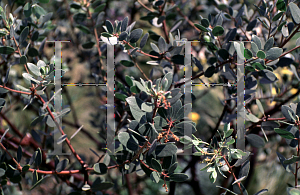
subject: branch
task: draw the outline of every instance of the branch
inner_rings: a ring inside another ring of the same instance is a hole
[[[86,164],[76,152],[71,144],[69,139],[67,137],[65,140],[67,144],[71,151],[77,159],[81,164],[83,166],[87,165]],[[46,108],[50,116],[54,122],[57,127],[60,131],[62,135],[65,135],[64,131],[62,129],[57,122],[48,105],[47,106]],[[40,95],[37,95],[37,96],[44,105],[45,103],[45,101],[43,99]]]

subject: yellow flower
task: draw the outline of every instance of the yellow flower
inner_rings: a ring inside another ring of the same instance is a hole
[[[188,114],[188,116],[191,120],[197,124],[198,120],[200,119],[200,115],[199,114],[195,112],[192,112]]]
[[[281,74],[292,75],[293,75],[293,72],[289,69],[286,67],[284,67],[280,72]]]
[[[273,87],[272,90],[272,96],[278,95],[277,94],[275,87]]]
[[[275,101],[274,100],[271,104],[270,101],[265,102],[267,103],[267,106],[275,106],[277,102]]]
[[[194,72],[198,72],[199,70],[197,66],[193,66],[193,70]]]
[[[298,89],[294,88],[293,87],[290,91],[291,94],[293,95],[297,93]]]

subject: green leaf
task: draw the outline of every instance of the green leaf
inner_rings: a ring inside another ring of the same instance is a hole
[[[278,10],[285,12],[286,10],[286,5],[284,0],[278,0],[276,4],[277,11]]]
[[[260,71],[261,75],[270,81],[274,82],[275,80],[276,82],[277,78],[275,74],[271,71],[267,69],[262,70]]]
[[[121,60],[120,63],[125,66],[127,67],[131,67],[134,66],[134,63],[130,61],[125,60]]]
[[[32,10],[34,15],[39,19],[42,15],[46,15],[47,12],[40,6],[36,4],[32,5]]]
[[[130,87],[133,86],[133,81],[130,76],[126,75],[125,78],[126,82]]]
[[[167,45],[165,39],[162,37],[160,37],[158,41],[158,46],[160,51],[163,52],[167,51]]]
[[[29,164],[26,165],[22,167],[22,172],[27,172],[29,170],[30,166]]]
[[[300,10],[299,8],[295,3],[291,2],[289,3],[289,7],[292,17],[296,24],[299,24],[300,22]]]
[[[31,10],[31,5],[28,1],[23,8],[25,17],[30,17],[31,13],[32,13]]]
[[[272,37],[270,38],[266,41],[266,42],[264,46],[264,51],[267,51],[273,47],[274,43],[274,38]]]
[[[255,134],[249,134],[245,136],[247,137],[246,138],[250,144],[254,147],[259,148],[264,147],[265,143],[263,139],[264,138],[262,138],[259,136]]]
[[[270,49],[266,52],[266,58],[269,60],[275,60],[280,57],[280,56],[283,52],[283,49],[282,48],[274,47]]]
[[[183,182],[189,179],[188,175],[183,173],[174,173],[168,177],[170,178],[170,179],[176,182]]]
[[[262,105],[260,101],[261,100],[256,99],[256,103],[261,113],[264,114],[264,110]]]
[[[36,159],[35,157],[35,162],[36,166],[40,166],[40,165],[42,162],[42,153],[40,148],[37,149]]]
[[[56,169],[56,171],[59,172],[63,171],[67,166],[69,162],[69,160],[67,159],[65,159],[61,161],[57,164]]]
[[[260,121],[259,120],[256,116],[251,113],[246,112],[248,113],[246,113],[246,118],[247,118],[252,122],[256,123]]]
[[[185,56],[181,55],[177,54],[179,55],[175,55],[171,57],[171,61],[176,64],[180,65],[184,65],[184,57]]]
[[[0,168],[0,177],[4,176],[6,171],[4,169]]]
[[[126,132],[122,132],[118,134],[118,138],[121,143],[130,150],[135,151],[139,148],[139,144],[138,141],[135,137],[130,134]]]
[[[273,128],[278,128],[280,125],[278,122],[274,121],[264,121],[261,123],[261,127],[266,131],[272,131],[275,129]]]
[[[126,100],[128,103],[130,107],[130,110],[133,116],[136,120],[140,121],[141,117],[146,114],[145,113],[145,112],[141,110],[141,106],[143,102],[141,99],[134,97],[130,97],[126,98]]]
[[[123,20],[121,26],[121,32],[126,31],[126,29],[128,25],[128,16],[126,16]]]
[[[21,56],[20,60],[20,64],[27,64],[27,58],[24,54],[23,56]]]
[[[298,156],[296,156],[292,155],[292,157],[288,159],[284,160],[284,162],[283,162],[285,165],[292,164],[298,161],[300,161],[300,157]]]
[[[132,93],[137,93],[135,94],[140,93],[140,91],[138,87],[136,86],[132,86],[131,85],[130,90]]]
[[[126,31],[122,32],[119,36],[119,41],[121,41],[126,40],[126,39],[128,36],[127,32]],[[107,37],[109,37],[111,36],[107,33],[109,36]]]
[[[209,20],[205,18],[201,19],[201,25],[206,28],[210,27],[209,26]]]
[[[14,51],[14,48],[7,46],[0,46],[0,53],[3,54],[9,54],[7,55],[14,53],[15,49]]]
[[[76,2],[72,2],[70,5],[70,8],[79,9],[81,9],[81,5],[80,4]]]
[[[135,43],[139,40],[142,35],[143,31],[142,29],[136,29],[131,32],[129,37],[130,43]]]
[[[24,28],[21,33],[19,39],[19,44],[21,44],[26,41],[26,39],[29,33],[29,27],[28,26]]]
[[[160,176],[158,172],[154,171],[150,174],[150,176],[151,180],[155,183],[158,183],[160,179]]]
[[[215,66],[211,65],[213,66],[208,67],[204,73],[204,76],[208,78],[211,78],[209,77],[213,76],[213,74],[214,74],[216,69]]]
[[[256,62],[252,64],[252,67],[258,70],[262,70],[266,69],[266,66],[261,64],[262,63]]]
[[[220,49],[218,52],[219,56],[224,60],[225,60],[229,58],[229,54],[227,50],[225,49]]]
[[[17,162],[20,162],[22,157],[22,148],[23,147],[19,146],[17,152]]]
[[[255,43],[259,50],[263,49],[262,48],[262,45],[260,40],[256,35],[252,35],[252,41]]]
[[[107,166],[103,163],[97,163],[95,164],[94,164],[93,168],[96,173],[101,174],[106,174],[107,172]]]
[[[157,157],[162,157],[173,156],[171,155],[176,154],[177,150],[177,149],[176,145],[169,143],[165,144],[162,144],[157,146],[155,150],[155,155],[156,153]]]
[[[44,176],[46,177],[43,177],[39,180],[36,182],[35,183],[30,189],[30,192],[32,190],[39,185],[40,185],[44,178],[48,177],[49,176]],[[36,173],[36,170],[35,171]]]
[[[208,29],[207,29],[203,26],[199,24],[195,24],[197,23],[193,24],[200,30],[204,32],[209,32]]]
[[[288,139],[294,139],[295,138],[293,134],[290,132],[283,129],[278,128],[274,128],[274,131],[282,137]]]
[[[107,27],[108,33],[113,34],[114,30],[113,24],[108,20],[105,21],[105,26]]]
[[[233,129],[229,129],[228,131],[224,132],[224,134],[225,138],[229,137],[233,132]]]
[[[172,84],[173,78],[173,74],[170,72],[169,72],[166,74],[165,75],[161,81],[162,85],[162,90],[167,91],[170,87]]]
[[[140,49],[141,49],[146,45],[149,35],[149,33],[147,33],[141,38],[140,45]]]
[[[252,31],[254,27],[255,27],[257,23],[257,19],[253,19],[255,20],[250,21],[247,26],[246,29],[246,31]]]
[[[153,103],[147,102],[143,102],[141,108],[143,111],[148,112],[149,112],[149,113],[153,111],[154,107]]]
[[[38,180],[38,175],[36,170],[33,170],[35,171],[31,174],[33,174],[32,183],[32,184],[36,184]]]
[[[272,21],[276,21],[280,19],[279,18],[283,15],[284,12],[280,12],[278,13],[273,17]]]
[[[259,50],[257,45],[253,42],[251,42],[251,49],[256,55]]]
[[[90,34],[90,31],[88,27],[81,25],[76,25],[76,29],[77,28],[82,31],[82,32],[86,34]],[[103,34],[103,33],[102,32],[102,34]]]
[[[293,110],[289,107],[285,105],[284,104],[281,108],[281,111],[284,116],[289,122],[293,122],[294,124],[296,117],[296,115]]]
[[[290,195],[300,195],[300,190],[296,188],[292,187],[288,187],[287,190],[287,194]]]
[[[259,50],[256,55],[257,57],[261,59],[265,59],[266,57],[266,53],[264,51],[260,50]]]
[[[178,165],[178,163],[176,162],[170,166],[168,170],[169,175],[170,174],[174,173],[174,172],[176,169]]]
[[[162,166],[161,165],[156,159],[152,158],[151,163],[153,168],[159,172],[162,172]]]
[[[222,36],[224,33],[224,28],[221,26],[217,26],[213,28],[212,33],[214,36]]]
[[[98,191],[106,190],[114,186],[114,184],[110,182],[102,182],[100,181],[101,183],[95,181],[99,178],[97,178],[93,183],[91,187],[91,190],[95,192]]]
[[[245,49],[244,52],[244,57],[247,59],[251,59],[253,56],[252,52],[248,49]]]
[[[40,69],[40,68],[35,65],[31,63],[27,63],[27,66],[30,71],[35,75],[37,76],[41,76]]]
[[[100,5],[94,9],[94,12],[97,12],[95,13],[103,11],[106,5],[106,3],[104,3]]]
[[[82,43],[82,47],[85,49],[90,49],[94,46],[95,42],[89,41],[91,42],[87,42],[83,44]]]
[[[155,130],[162,130],[162,128],[168,125],[167,121],[165,119],[160,116],[157,116],[153,118],[155,128],[157,129]]]
[[[104,32],[100,34],[104,37],[111,37],[112,35],[106,32]],[[120,34],[120,36],[121,36],[121,35]]]
[[[28,50],[28,54],[30,57],[34,57],[39,55],[39,53],[37,49],[33,47],[32,47]]]

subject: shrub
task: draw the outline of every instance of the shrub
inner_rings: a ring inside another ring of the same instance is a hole
[[[53,194],[165,194],[175,194],[176,184],[178,193],[211,194],[262,194],[266,192],[280,194],[283,186],[287,194],[300,194],[298,189],[300,108],[299,101],[298,49],[300,42],[297,38],[300,26],[300,10],[297,3],[282,0],[272,1],[246,1],[242,4],[237,1],[176,1],[171,0],[103,1],[59,1],[40,0],[36,1],[9,1],[0,7],[1,25],[0,33],[1,37],[0,123],[2,155],[0,160],[1,194],[12,194],[20,191]],[[284,185],[262,186],[268,179],[260,169],[270,168],[267,174],[271,175],[280,163],[286,171],[294,175],[292,181],[289,173],[283,174],[289,179]],[[60,51],[61,47],[63,63],[60,68]],[[241,121],[245,121],[245,128],[240,128]],[[186,192],[182,192],[185,184],[189,186]],[[82,126],[83,121],[89,121],[88,125]],[[215,186],[215,191],[211,192],[211,186]],[[56,40],[69,40],[62,43]],[[78,86],[70,90],[70,86]],[[261,182],[255,183],[253,178]]]

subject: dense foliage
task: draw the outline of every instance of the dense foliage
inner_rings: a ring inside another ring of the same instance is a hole
[[[300,194],[298,178],[300,155],[300,142],[299,133],[300,125],[299,82],[299,46],[300,12],[299,1],[278,0],[274,1],[193,1],[153,0],[121,1],[100,0],[90,1],[53,1],[45,0],[25,1],[18,0],[1,2],[0,13],[1,19],[0,26],[0,116],[1,146],[0,170],[1,194],[34,193],[61,194],[176,194],[191,193],[198,194],[280,194],[286,192],[290,194]],[[245,118],[245,151],[236,145],[239,130],[236,125],[238,104],[237,97],[238,58],[244,60],[245,87],[244,92]],[[114,105],[109,105],[106,95],[110,89],[108,85],[108,45],[114,45],[115,74],[114,79]],[[55,68],[54,48],[57,40],[70,40],[62,44],[62,69]],[[114,107],[114,117],[115,131],[109,132],[106,117],[106,109]],[[276,177],[280,184],[271,186],[264,185],[269,178],[262,172],[260,166],[267,168],[269,177]],[[115,151],[111,151],[106,145],[107,133],[115,133]],[[62,96],[62,111],[55,110],[55,96]],[[62,145],[63,155],[51,155],[55,144]],[[62,91],[55,91],[55,79],[61,74]],[[185,64],[191,60],[192,76],[187,78]],[[187,99],[189,92],[185,88],[192,84],[191,102]],[[186,44],[191,44],[191,56],[185,53]],[[284,174],[272,176],[272,174],[284,170]],[[59,139],[53,138],[60,133]],[[82,121],[90,123],[84,126]]]

